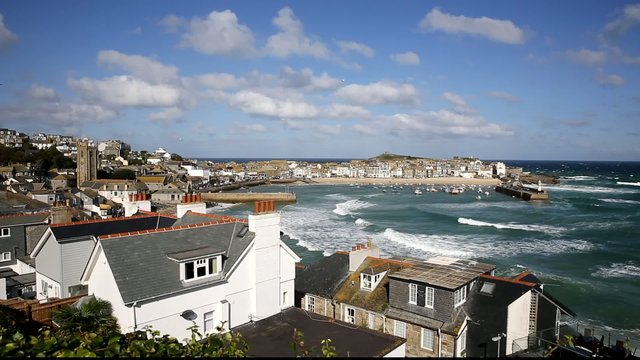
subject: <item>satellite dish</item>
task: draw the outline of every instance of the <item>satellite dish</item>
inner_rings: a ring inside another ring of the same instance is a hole
[[[197,318],[197,314],[191,310],[185,310],[180,316],[185,319],[188,320],[193,321]]]

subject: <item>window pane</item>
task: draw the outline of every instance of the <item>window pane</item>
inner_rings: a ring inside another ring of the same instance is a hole
[[[197,277],[202,277],[207,275],[206,272],[207,268],[204,266],[198,266],[196,272],[197,270]]]
[[[217,263],[216,259],[212,258],[208,260],[209,272],[209,274],[213,274],[217,273],[216,267]]]
[[[410,284],[409,287],[409,302],[414,304],[417,303],[417,284]]]
[[[433,308],[434,304],[434,289],[430,287],[426,287],[425,296],[425,306],[431,308]]]
[[[194,277],[194,263],[192,262],[190,262],[185,264],[185,279],[193,279]]]
[[[429,350],[433,350],[434,346],[434,332],[431,330],[422,328],[422,347]]]

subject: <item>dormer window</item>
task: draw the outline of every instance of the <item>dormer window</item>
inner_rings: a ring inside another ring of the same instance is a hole
[[[378,284],[382,278],[384,276],[385,272],[382,273],[372,274],[361,273],[361,280],[360,278],[361,289],[368,290],[372,291]]]
[[[0,233],[0,237],[6,237],[10,236],[10,228],[6,227],[8,228],[1,228]]]
[[[221,274],[222,264],[222,258],[225,251],[209,247],[201,248],[168,254],[167,255],[170,259],[179,263],[180,269],[180,279],[187,282],[215,276]]]

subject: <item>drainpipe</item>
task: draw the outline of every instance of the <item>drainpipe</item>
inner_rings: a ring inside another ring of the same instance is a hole
[[[133,311],[134,329],[132,330],[136,331],[137,329],[137,323],[136,310],[135,310],[137,303],[137,302],[138,301],[134,302],[132,306]]]
[[[438,328],[438,357],[442,357],[441,350],[442,352],[442,337],[441,328]]]
[[[386,333],[386,316],[383,315],[383,333]]]

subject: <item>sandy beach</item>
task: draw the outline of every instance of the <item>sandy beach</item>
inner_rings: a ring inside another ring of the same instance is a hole
[[[432,185],[472,185],[493,186],[498,185],[501,183],[499,179],[482,179],[472,178],[450,177],[439,177],[435,178],[426,178],[422,179],[404,178],[313,178],[312,180],[319,184],[337,184],[376,185]]]

